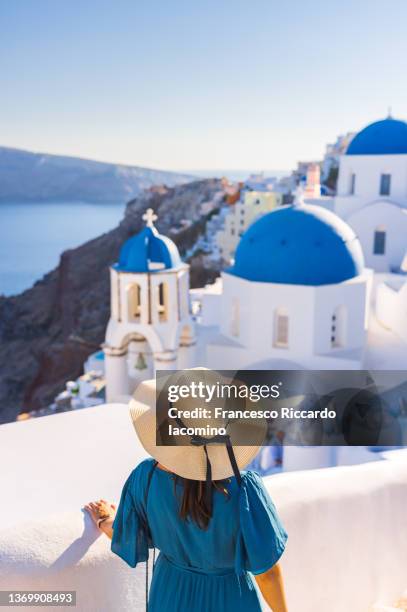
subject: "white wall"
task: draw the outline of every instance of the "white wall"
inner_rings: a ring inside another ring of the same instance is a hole
[[[334,207],[335,213],[344,218],[355,231],[360,240],[365,258],[366,266],[380,272],[390,271],[400,266],[407,249],[407,155],[341,155],[337,189]],[[373,250],[374,232],[378,227],[383,225],[386,232],[386,250],[384,255],[374,255]],[[390,194],[386,196],[380,195],[380,180],[381,174],[391,174]],[[351,174],[355,174],[355,188],[354,195],[350,194]]]
[[[365,343],[367,324],[366,316],[368,292],[369,275],[367,273],[338,285],[326,285],[317,288],[315,295],[314,323],[315,327],[315,352],[319,354],[330,354],[334,356],[336,352],[346,350],[362,349]],[[332,315],[338,307],[344,307],[344,339],[343,346],[331,347],[331,335]]]
[[[117,501],[123,483],[130,471],[145,455],[136,438],[129,420],[127,406],[119,405],[104,406],[7,425],[0,427],[0,462],[12,468],[0,472],[0,490],[7,503],[2,506],[2,524],[0,534],[0,589],[76,589],[78,596],[77,612],[123,612],[144,610],[144,565],[133,571],[110,552],[109,542],[80,511],[80,506],[91,499],[103,497]],[[407,466],[406,461],[380,461],[364,465],[284,474],[266,478],[265,482],[289,534],[287,549],[282,561],[290,612],[360,612],[369,609],[378,600],[390,603],[402,594],[407,585],[407,532],[405,525]],[[26,449],[16,456],[15,447]]]
[[[401,596],[407,586],[407,531],[405,527],[405,505],[407,501],[407,463],[384,461],[348,467],[332,468],[307,472],[296,472],[266,478],[268,489],[275,500],[284,520],[289,536],[288,546],[283,561],[288,597],[288,610],[295,612],[357,612],[368,611],[375,602],[391,603]]]
[[[383,282],[378,285],[376,293],[376,301],[375,305],[376,315],[380,323],[388,329],[392,330],[407,343],[407,276],[394,276],[390,277],[388,282]]]
[[[342,283],[316,287],[310,286],[252,282],[223,272],[223,289],[220,331],[224,338],[220,337],[208,346],[207,353],[209,367],[220,367],[218,363],[223,360],[231,367],[242,367],[264,360],[283,359],[302,364],[306,367],[351,367],[360,365],[365,342],[367,322],[366,318],[367,304],[371,275],[366,271],[358,277]],[[346,341],[340,349],[331,348],[331,317],[335,308],[343,304],[347,310]],[[289,317],[289,340],[288,347],[279,347],[275,345],[275,313],[280,308],[286,309]],[[239,335],[232,335],[233,306],[235,300],[239,300]],[[339,365],[332,364],[337,358]]]
[[[257,358],[262,359],[265,355],[289,359],[292,355],[312,353],[314,332],[313,323],[314,295],[314,287],[295,285],[254,282],[243,279],[227,273],[223,273],[223,291],[221,319],[221,331],[225,336],[235,340],[249,349],[254,348],[257,353]],[[277,308],[283,308],[287,310],[289,317],[289,348],[279,348],[275,347],[274,313]],[[235,299],[239,299],[240,309],[240,328],[238,336],[232,336],[231,331],[231,322],[232,304]]]
[[[223,285],[222,280],[219,276],[215,281],[215,282],[199,289],[190,289],[190,298],[191,302],[197,301],[196,302],[200,303],[200,311],[197,317],[201,326],[213,326],[219,324],[219,314],[221,309],[222,293]]]
[[[389,272],[400,267],[407,250],[407,209],[387,201],[381,200],[369,204],[348,216],[347,221],[354,230],[361,243],[366,266],[380,272]],[[374,236],[376,229],[383,229],[386,233],[384,254],[374,254]]]
[[[380,174],[391,174],[391,190],[389,198],[407,207],[407,155],[341,155],[337,188],[336,211],[340,216],[347,218],[348,214],[368,202],[374,201],[380,198]],[[356,176],[354,196],[349,196],[350,177],[353,172]]]

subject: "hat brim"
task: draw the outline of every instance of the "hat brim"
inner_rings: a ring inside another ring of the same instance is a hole
[[[130,402],[130,414],[133,425],[140,441],[147,453],[169,470],[182,477],[193,480],[205,481],[207,465],[205,452],[203,447],[190,445],[171,446],[157,445],[157,425],[155,403],[155,380],[142,382],[136,391],[137,399],[133,398]],[[258,421],[256,425],[256,432],[250,436],[255,443],[249,446],[239,445],[233,445],[233,450],[239,470],[244,469],[256,456],[264,441],[267,430],[267,423]],[[233,476],[233,471],[225,444],[210,444],[206,446],[211,464],[213,480],[220,480]]]

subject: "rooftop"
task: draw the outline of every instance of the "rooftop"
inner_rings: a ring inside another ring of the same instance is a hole
[[[346,151],[346,155],[384,155],[407,154],[407,124],[406,122],[390,117],[370,124],[355,135],[348,146]]]
[[[146,221],[146,226],[137,234],[128,239],[122,247],[120,252],[119,261],[115,266],[116,269],[121,271],[138,273],[151,272],[179,267],[181,261],[178,249],[174,242],[167,237],[160,234],[154,226],[154,222],[157,218],[152,209],[148,209],[142,218]]]
[[[250,226],[241,239],[237,248],[234,265],[227,272],[250,281],[314,286],[339,283],[359,275],[364,270],[364,259],[360,243],[355,233],[345,222],[332,212],[320,206],[306,204],[282,206],[262,216]]]

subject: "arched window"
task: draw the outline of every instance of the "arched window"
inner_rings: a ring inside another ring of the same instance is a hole
[[[288,348],[289,342],[289,318],[287,310],[283,308],[280,308],[275,311],[274,324],[274,346],[281,348]]]
[[[165,282],[161,282],[157,287],[157,299],[156,304],[157,302],[158,317],[160,322],[164,322],[168,320],[168,284]]]
[[[233,298],[232,303],[231,321],[230,330],[231,336],[238,337],[240,333],[240,304],[238,298]]]
[[[346,307],[343,305],[336,307],[332,314],[331,319],[331,347],[336,348],[345,347],[346,343],[346,328],[347,320],[346,322],[347,314]]]
[[[128,296],[128,321],[139,322],[141,315],[141,287],[137,283],[133,283],[127,288]]]
[[[373,250],[373,254],[378,255],[384,255],[386,246],[386,232],[385,228],[382,224],[381,226],[377,227],[374,233]]]

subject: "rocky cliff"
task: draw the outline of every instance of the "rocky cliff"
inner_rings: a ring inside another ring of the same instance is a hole
[[[211,201],[222,188],[219,180],[203,180],[171,188],[163,188],[146,191],[127,205],[124,219],[117,228],[79,247],[63,253],[58,266],[30,289],[17,296],[0,298],[0,423],[14,420],[19,413],[47,405],[64,386],[65,382],[80,375],[84,361],[103,341],[110,310],[109,267],[116,260],[121,246],[128,237],[141,229],[143,211],[150,206],[160,215],[156,226],[162,233],[170,235],[177,244],[182,254],[193,246],[204,229],[210,210],[203,216],[201,208],[202,203]],[[204,256],[200,255],[191,259],[191,285],[197,287],[215,278],[219,271],[208,266]],[[183,220],[190,220],[183,230]]]

